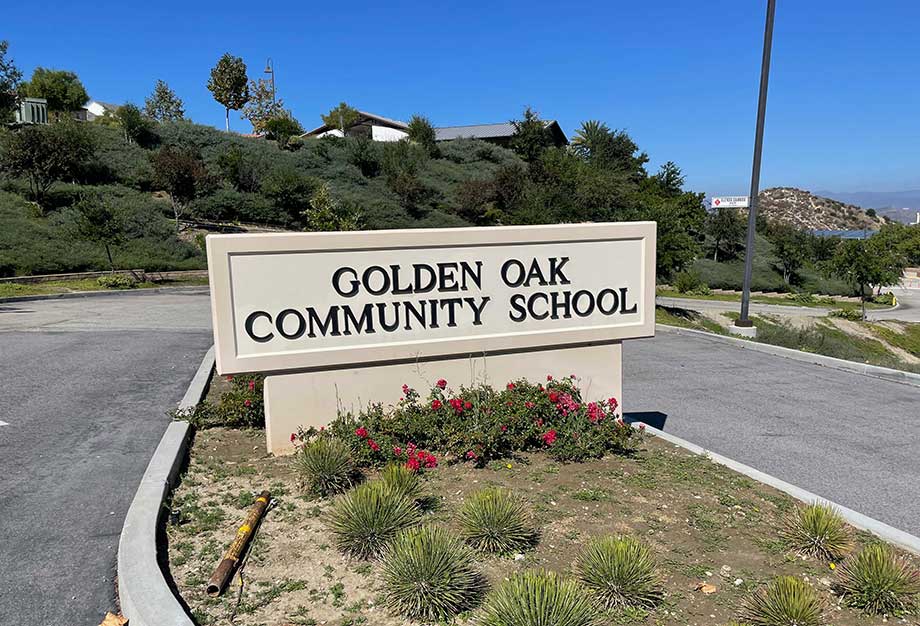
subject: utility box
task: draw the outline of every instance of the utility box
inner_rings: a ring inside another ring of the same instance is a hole
[[[16,123],[21,124],[48,124],[48,113],[47,100],[43,98],[35,98],[27,97],[22,99],[17,110],[14,113]]]

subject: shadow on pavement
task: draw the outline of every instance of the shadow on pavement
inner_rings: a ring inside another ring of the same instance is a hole
[[[647,425],[660,430],[664,430],[665,423],[667,419],[667,414],[657,411],[646,411],[642,412],[624,412],[623,419],[628,423],[641,422]]]

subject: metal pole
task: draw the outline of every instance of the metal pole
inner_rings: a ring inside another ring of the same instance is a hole
[[[734,324],[740,327],[749,327],[753,325],[749,318],[750,291],[751,286],[756,224],[756,216],[758,200],[764,126],[772,43],[775,7],[775,0],[768,0],[764,38],[761,74],[752,171],[750,192],[748,229],[747,234],[744,279],[740,317]]]

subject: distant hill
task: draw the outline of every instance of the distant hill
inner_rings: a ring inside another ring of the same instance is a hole
[[[846,192],[816,191],[817,194],[843,202],[857,205],[865,209],[872,208],[876,209],[877,213],[893,220],[910,223],[915,221],[917,212],[920,211],[920,190],[908,190],[904,191],[877,192],[873,191]]]
[[[776,187],[761,191],[759,198],[760,211],[769,220],[789,224],[808,230],[844,230],[879,229],[883,223],[881,219],[870,217],[861,207],[829,198],[816,195],[804,190],[788,187]]]

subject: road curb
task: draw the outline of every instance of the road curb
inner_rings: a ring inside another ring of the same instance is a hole
[[[150,461],[127,514],[120,538],[117,559],[118,589],[121,611],[132,626],[195,626],[166,581],[158,561],[157,530],[163,511],[163,504],[178,475],[189,442],[190,426],[187,421],[173,421],[168,426]],[[203,398],[214,366],[214,346],[205,355],[179,406],[181,411],[193,407]]]
[[[658,437],[665,441],[698,455],[706,457],[713,462],[727,467],[752,479],[770,486],[791,496],[796,499],[809,504],[817,502],[834,507],[853,527],[870,532],[886,541],[920,556],[920,538],[810,492],[773,476],[729,458],[703,448],[695,444],[646,424],[645,431]]]
[[[850,372],[894,382],[920,387],[920,374],[855,362],[758,342],[751,340],[725,336],[709,332],[661,324],[656,324],[656,328],[661,331],[674,334],[699,337],[718,342],[730,343],[739,348],[761,352],[785,358]]]
[[[204,294],[209,293],[209,288],[206,284],[199,286],[185,286],[145,288],[126,290],[71,292],[64,293],[21,296],[13,296],[0,298],[0,304],[9,303],[46,300],[97,297],[136,296],[142,296],[169,293],[186,293],[191,295],[199,293]]]

